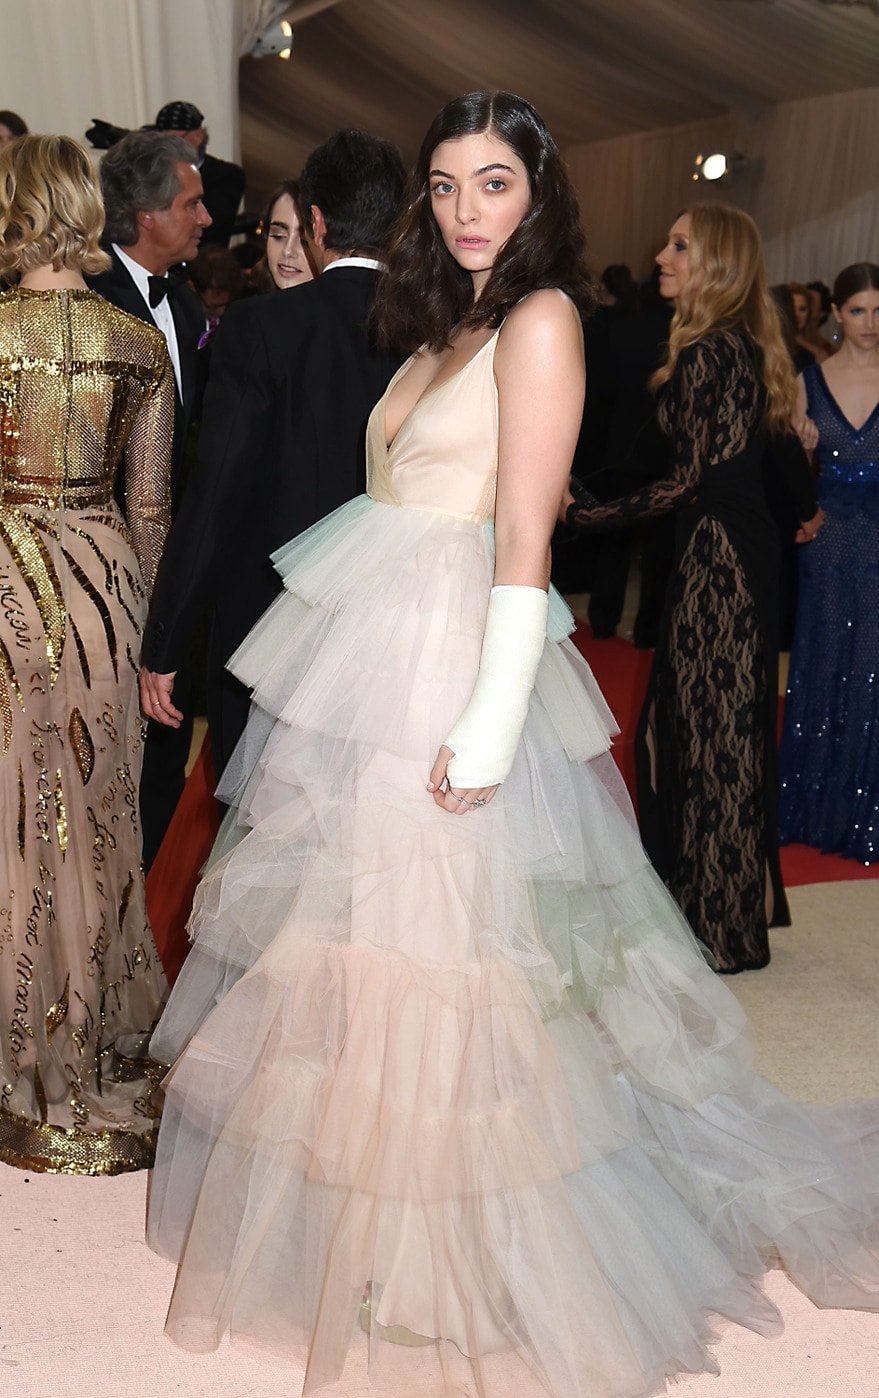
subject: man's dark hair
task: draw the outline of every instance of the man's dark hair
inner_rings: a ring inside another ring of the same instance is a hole
[[[102,162],[100,172],[102,190],[106,211],[105,240],[128,248],[138,241],[137,213],[167,209],[179,192],[180,187],[177,168],[178,163],[193,164],[195,159],[193,148],[180,137],[156,132],[135,131],[128,134],[109,149]]]
[[[402,158],[395,144],[358,129],[341,129],[308,156],[300,176],[300,201],[306,230],[313,235],[311,209],[314,205],[322,211],[327,227],[326,247],[337,252],[355,252],[379,257],[386,251],[391,231],[398,213],[406,177]]]

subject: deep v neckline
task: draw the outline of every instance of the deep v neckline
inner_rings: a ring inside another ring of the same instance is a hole
[[[410,361],[403,365],[390,384],[385,397],[382,415],[382,433],[386,453],[390,453],[402,432],[426,398],[457,380],[479,357],[498,335],[499,326],[479,349],[458,369],[447,378],[438,383],[433,381],[424,389],[400,423],[393,437],[389,441],[387,434],[386,407],[391,393],[398,382],[405,377]]]
[[[821,366],[816,364],[821,384],[831,410],[838,420],[858,441],[866,435],[871,425],[879,412],[879,400],[860,427],[856,428],[848,418],[837,401],[827,381]]]

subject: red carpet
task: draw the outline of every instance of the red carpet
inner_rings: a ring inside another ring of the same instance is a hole
[[[174,816],[146,879],[147,910],[158,952],[169,982],[173,985],[189,949],[186,927],[201,869],[208,857],[219,827],[219,815],[214,793],[216,782],[213,770],[209,738],[205,737],[199,756],[188,779]]]
[[[618,638],[595,640],[588,625],[578,621],[573,641],[592,669],[621,729],[620,736],[615,740],[613,752],[631,795],[635,800],[634,735],[646,688],[652,661],[652,652],[638,650],[628,642]],[[781,849],[782,874],[787,887],[816,883],[879,878],[879,866],[864,866],[851,859],[832,854],[822,855],[819,851],[803,845],[790,845]]]

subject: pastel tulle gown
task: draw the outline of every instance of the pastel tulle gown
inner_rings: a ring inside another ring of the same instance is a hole
[[[741,1008],[706,960],[644,854],[609,748],[614,721],[567,635],[572,618],[554,596],[548,638],[515,767],[490,807],[459,819],[439,810],[424,790],[433,757],[473,690],[492,575],[497,419],[493,337],[455,377],[424,395],[387,448],[383,399],[368,425],[369,489],[278,553],[286,588],[232,660],[232,670],[253,687],[256,708],[223,789],[238,804],[195,900],[193,946],[151,1047],[171,1063],[149,1218],[150,1245],[181,1262],[167,1328],[188,1349],[213,1349],[226,1332],[281,1349],[308,1346],[307,1393],[338,1377],[371,1282],[371,1357],[407,1364],[404,1330],[435,1339],[440,1391],[492,1393],[492,1351],[515,1350],[556,1398],[628,1398],[662,1389],[667,1375],[716,1367],[706,1350],[714,1312],[768,1333],[779,1321],[755,1279],[776,1259],[821,1303],[863,1307],[879,1300],[875,1169],[865,1143],[879,1111],[865,1104],[821,1111],[795,1105],[755,1075]],[[469,1382],[453,1389],[447,1376],[468,1355]]]

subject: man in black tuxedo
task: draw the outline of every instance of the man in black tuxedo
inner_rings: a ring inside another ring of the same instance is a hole
[[[192,158],[201,176],[204,190],[204,203],[211,216],[211,223],[204,236],[204,242],[227,246],[234,229],[235,218],[243,197],[245,185],[245,172],[239,165],[212,156],[207,152],[208,134],[202,113],[194,104],[183,101],[174,101],[161,108],[155,120],[155,130],[175,134],[190,144],[194,153]]]
[[[269,559],[272,551],[365,489],[364,446],[366,419],[399,363],[398,357],[374,347],[367,325],[384,249],[403,194],[404,170],[397,148],[362,131],[342,130],[311,154],[299,179],[304,220],[320,275],[302,287],[235,302],[224,315],[212,347],[212,365],[205,399],[200,457],[165,548],[144,641],[141,686],[144,712],[173,727],[184,717],[173,696],[174,673],[184,660],[194,627],[206,607],[214,611],[207,705],[216,771],[222,771],[243,729],[249,706],[249,693],[222,668],[281,586]]]
[[[204,315],[197,296],[186,283],[185,274],[168,271],[196,257],[204,230],[210,226],[210,217],[202,201],[202,181],[195,166],[192,148],[178,137],[150,132],[130,132],[103,156],[101,182],[106,211],[104,238],[113,263],[107,272],[88,278],[89,285],[116,306],[163,330],[174,369],[177,390],[172,461],[172,503],[175,508],[180,498],[184,441],[199,395],[198,341],[204,329]]]
[[[172,514],[180,500],[185,437],[199,394],[198,371],[198,342],[205,323],[199,300],[182,278],[168,277],[169,269],[195,258],[203,230],[211,224],[202,200],[202,181],[195,166],[192,148],[178,137],[150,132],[131,132],[106,153],[100,171],[106,211],[105,239],[113,263],[108,271],[89,279],[89,285],[116,306],[163,330],[175,373],[176,397],[171,469]],[[140,795],[145,868],[151,865],[183,788],[191,735],[191,718],[175,732],[151,722],[148,727]]]

